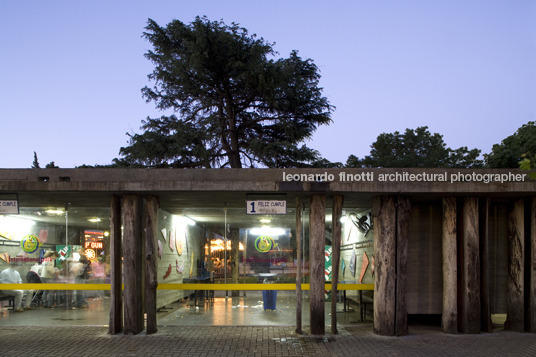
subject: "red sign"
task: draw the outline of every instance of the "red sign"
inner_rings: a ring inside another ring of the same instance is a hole
[[[98,249],[103,249],[103,244],[102,242],[86,241],[85,244],[85,248]]]

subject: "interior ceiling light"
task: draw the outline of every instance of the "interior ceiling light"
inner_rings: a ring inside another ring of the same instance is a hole
[[[178,216],[174,215],[173,218],[174,223],[175,223],[179,225],[188,225],[193,226],[197,223],[194,220],[186,216]]]
[[[266,218],[263,218],[259,220],[261,221],[259,222],[264,223],[271,223],[271,220]]]
[[[51,209],[44,211],[49,214],[53,214],[60,215],[64,214],[64,211],[62,210],[58,210]]]
[[[96,218],[92,218],[88,219],[89,222],[96,223],[101,222],[101,219],[97,217]]]
[[[23,227],[31,226],[35,225],[35,221],[29,218],[17,216],[16,217],[12,216],[0,216],[0,226],[2,226],[2,228],[7,228],[4,226],[25,226]]]
[[[267,226],[264,226],[260,227],[252,228],[248,231],[253,235],[264,235],[272,237],[283,235],[286,233],[286,230],[282,228],[275,228]]]

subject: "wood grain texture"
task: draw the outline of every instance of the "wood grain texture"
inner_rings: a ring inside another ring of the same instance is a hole
[[[378,196],[373,198],[372,205],[374,224],[374,248],[375,256],[374,299],[374,331],[376,334],[389,336],[395,335],[395,329],[394,325],[395,317],[396,293],[395,294],[396,282],[396,202],[394,196]]]
[[[110,281],[111,285],[110,306],[109,333],[112,334],[116,334],[123,330],[122,297],[122,254],[121,231],[121,206],[120,197],[112,194],[110,204]]]
[[[231,255],[230,259],[231,263],[231,280],[233,284],[239,284],[239,229],[231,229]],[[240,292],[241,291],[234,290],[230,293],[234,297],[238,297]]]
[[[338,334],[337,325],[337,309],[336,309],[338,297],[337,289],[339,272],[340,260],[341,231],[342,229],[341,225],[342,209],[344,198],[342,195],[336,195],[333,197],[332,208],[332,279],[331,302],[331,330],[333,334]]]
[[[530,270],[530,275],[529,277],[530,281],[529,304],[529,322],[528,327],[530,332],[536,333],[536,196],[531,197],[530,222],[530,241],[531,247]]]
[[[310,324],[311,334],[316,335],[325,335],[325,298],[324,294],[325,278],[324,270],[325,266],[325,195],[312,195],[310,202],[310,238],[309,242],[310,266]]]
[[[302,332],[302,292],[301,290],[302,276],[302,213],[303,207],[301,203],[299,196],[296,200],[296,233],[297,255],[297,264],[296,287],[296,333],[301,334]]]
[[[124,270],[124,332],[126,335],[139,334],[143,329],[143,295],[142,280],[143,270],[142,247],[142,198],[136,195],[125,195],[122,202],[123,214],[123,256],[124,260],[123,264]]]
[[[411,208],[411,202],[408,196],[397,196],[396,219],[396,287],[395,285],[396,302],[395,309],[396,313],[395,320],[395,335],[399,336],[408,335],[407,301],[407,269],[408,247],[409,224]]]
[[[491,317],[491,301],[490,294],[489,271],[489,234],[488,230],[489,220],[489,212],[490,198],[481,198],[479,204],[479,228],[480,240],[479,244],[480,246],[480,284],[481,306],[481,331],[490,333],[493,332],[493,327]]]
[[[462,276],[462,309],[460,318],[460,333],[476,334],[480,333],[481,327],[480,288],[480,270],[479,247],[479,222],[478,197],[464,197],[462,216],[463,239],[462,245],[463,249]]]
[[[516,199],[511,206],[508,217],[508,272],[507,295],[507,318],[505,324],[505,329],[520,332],[524,332],[524,204],[523,199]]]
[[[456,197],[448,197],[443,199],[443,217],[442,228],[443,234],[442,238],[443,272],[443,283],[442,328],[443,332],[454,334],[458,332],[457,289],[457,221]]]
[[[157,258],[158,254],[157,238],[158,230],[158,219],[159,203],[157,198],[153,196],[148,196],[145,201],[146,206],[145,227],[145,307],[145,311],[147,315],[146,330],[147,335],[157,332],[156,303],[157,296],[158,278],[157,274],[158,270],[158,262]]]

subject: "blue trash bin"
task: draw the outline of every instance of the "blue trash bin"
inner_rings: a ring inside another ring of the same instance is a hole
[[[273,290],[266,290],[264,291],[263,292],[263,302],[264,310],[276,310],[277,291]]]

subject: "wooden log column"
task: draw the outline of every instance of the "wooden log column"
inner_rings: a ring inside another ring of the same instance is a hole
[[[379,196],[373,198],[372,205],[374,224],[375,277],[374,294],[374,333],[381,335],[386,335],[391,336],[395,334],[396,296],[396,201],[394,196]]]
[[[407,304],[407,264],[408,246],[409,224],[409,217],[411,209],[411,202],[408,197],[400,196],[397,198],[396,217],[396,278],[395,293],[396,297],[395,314],[395,336],[402,336],[408,334]]]
[[[480,239],[479,243],[480,249],[480,285],[481,307],[481,331],[491,333],[493,329],[491,317],[491,303],[489,277],[489,249],[488,236],[489,212],[490,198],[481,198],[479,204],[479,212],[480,210],[479,219],[479,229]]]
[[[321,195],[312,195],[310,202],[310,239],[309,243],[310,267],[310,322],[311,334],[316,335],[325,335],[325,309],[324,305],[325,301],[324,293],[325,283],[325,276],[324,272],[325,264],[325,196]]]
[[[112,194],[110,206],[110,280],[111,284],[110,307],[109,332],[111,334],[117,334],[122,330],[123,326],[122,301],[122,271],[121,224],[121,207],[120,198]]]
[[[464,197],[462,213],[462,229],[463,239],[462,246],[463,252],[461,293],[462,305],[461,316],[459,316],[460,324],[460,332],[476,334],[480,333],[481,327],[480,286],[480,270],[479,247],[479,221],[478,198],[474,197]]]
[[[341,230],[341,223],[342,209],[344,197],[341,195],[336,195],[333,197],[332,208],[332,279],[331,302],[331,330],[333,334],[338,334],[337,325],[337,319],[336,308],[338,297],[338,293],[337,291],[340,261]]]
[[[531,252],[532,250],[530,261],[530,275],[529,277],[530,281],[529,304],[529,324],[528,322],[529,332],[536,333],[536,196],[533,196],[531,200],[530,209],[530,238]]]
[[[146,333],[151,334],[157,332],[156,305],[158,280],[157,273],[158,269],[157,258],[158,254],[157,237],[159,203],[157,197],[151,196],[146,198],[145,243],[145,274],[146,278],[145,285],[145,311],[147,315],[147,320]]]
[[[443,229],[442,233],[443,281],[442,326],[442,332],[454,334],[458,331],[457,289],[457,220],[456,197],[445,197],[442,202],[443,208],[443,221],[442,225]]]
[[[123,212],[123,246],[124,268],[124,333],[128,335],[137,334],[143,330],[143,324],[144,320],[143,311],[143,304],[142,300],[143,296],[142,278],[143,272],[142,245],[142,198],[136,195],[125,195],[122,202]]]
[[[507,294],[507,318],[505,324],[505,329],[520,332],[524,332],[524,203],[522,199],[516,199],[510,209],[508,217],[508,271]]]
[[[297,261],[296,290],[296,331],[299,335],[302,333],[302,292],[301,288],[302,280],[302,215],[303,207],[301,203],[299,196],[296,200],[296,227]]]
[[[231,255],[230,259],[231,263],[231,281],[234,285],[239,283],[239,230],[234,228],[231,232]],[[236,290],[232,290],[231,295],[233,297],[238,297],[240,292],[240,291]]]

